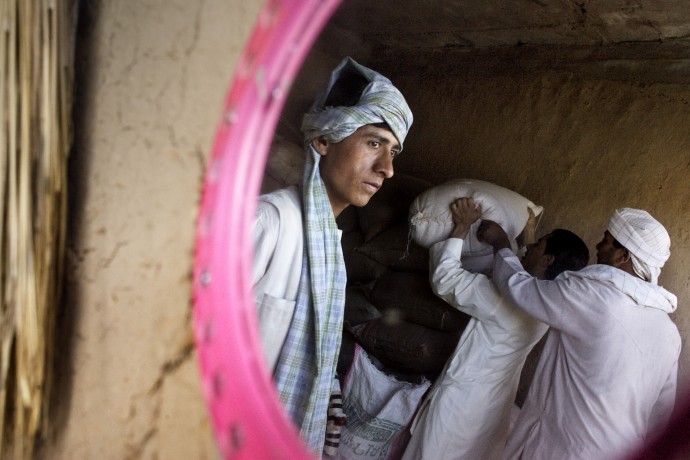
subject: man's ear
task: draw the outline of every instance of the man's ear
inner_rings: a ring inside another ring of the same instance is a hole
[[[553,264],[555,260],[555,256],[551,254],[543,254],[539,260],[539,263],[545,270]]]
[[[312,141],[312,145],[314,148],[321,156],[325,156],[327,153],[329,143],[325,140],[323,136],[319,136],[319,137],[313,139]]]
[[[616,253],[614,258],[614,262],[616,267],[619,267],[627,263],[631,260],[631,256],[629,251],[625,248],[619,248]]]

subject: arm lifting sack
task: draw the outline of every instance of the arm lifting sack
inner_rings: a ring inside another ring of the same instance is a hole
[[[482,219],[495,221],[505,230],[513,246],[513,250],[517,251],[516,238],[523,230],[528,220],[528,206],[537,217],[543,212],[543,208],[517,193],[504,187],[488,182],[470,179],[455,179],[429,189],[417,196],[410,207],[409,215],[412,238],[418,245],[427,248],[438,242],[446,239],[450,236],[453,226],[450,204],[455,200],[462,197],[472,197],[482,208]],[[477,240],[476,231],[481,221],[477,221],[472,226],[465,240],[462,252],[463,264],[472,271],[483,272],[491,263],[493,256],[492,246]]]

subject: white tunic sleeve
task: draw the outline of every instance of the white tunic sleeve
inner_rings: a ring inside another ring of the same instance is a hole
[[[502,249],[495,255],[494,262],[493,280],[499,292],[514,303],[519,308],[534,318],[539,320],[556,329],[580,339],[586,339],[603,326],[600,322],[600,318],[591,308],[593,298],[597,296],[596,290],[585,287],[581,281],[576,279],[558,280],[541,280],[534,277],[524,270],[518,258],[508,249]]]
[[[432,288],[437,295],[451,305],[463,312],[480,320],[485,320],[493,315],[496,307],[500,304],[501,300],[499,293],[489,278],[482,274],[475,274],[463,269],[460,258],[463,245],[463,239],[451,238],[435,244],[430,248],[430,272]]]

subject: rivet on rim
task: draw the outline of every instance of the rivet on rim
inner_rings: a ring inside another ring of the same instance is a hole
[[[241,424],[237,423],[233,423],[229,428],[228,437],[228,446],[231,453],[236,453],[240,451],[243,447],[245,443],[245,433],[244,429]]]
[[[202,270],[202,271],[200,275],[200,284],[205,287],[206,287],[210,284],[212,279],[211,274],[207,269]]]
[[[213,394],[215,398],[220,398],[223,394],[226,388],[226,381],[225,374],[219,370],[214,373],[212,383]]]
[[[209,343],[211,342],[213,338],[214,328],[214,324],[210,319],[205,322],[205,323],[203,327],[202,339],[204,343]]]
[[[272,103],[279,99],[279,98],[283,96],[284,92],[282,86],[279,84],[274,87],[270,94],[270,101],[268,102]]]
[[[237,113],[235,109],[233,108],[229,108],[231,109],[226,110],[223,116],[223,119],[225,123],[229,125],[234,124],[237,120]]]

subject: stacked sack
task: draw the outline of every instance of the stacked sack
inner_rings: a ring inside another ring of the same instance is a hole
[[[398,173],[384,182],[382,187],[363,208],[348,207],[336,220],[343,233],[342,244],[348,279],[345,306],[344,332],[338,371],[343,376],[351,365],[355,342],[386,366],[386,371],[403,378],[407,375],[412,378],[420,374],[433,380],[443,367],[455,348],[462,332],[470,318],[449,305],[434,294],[429,283],[429,251],[412,240],[408,216],[410,207],[415,198],[432,187],[430,183],[408,175]]]

